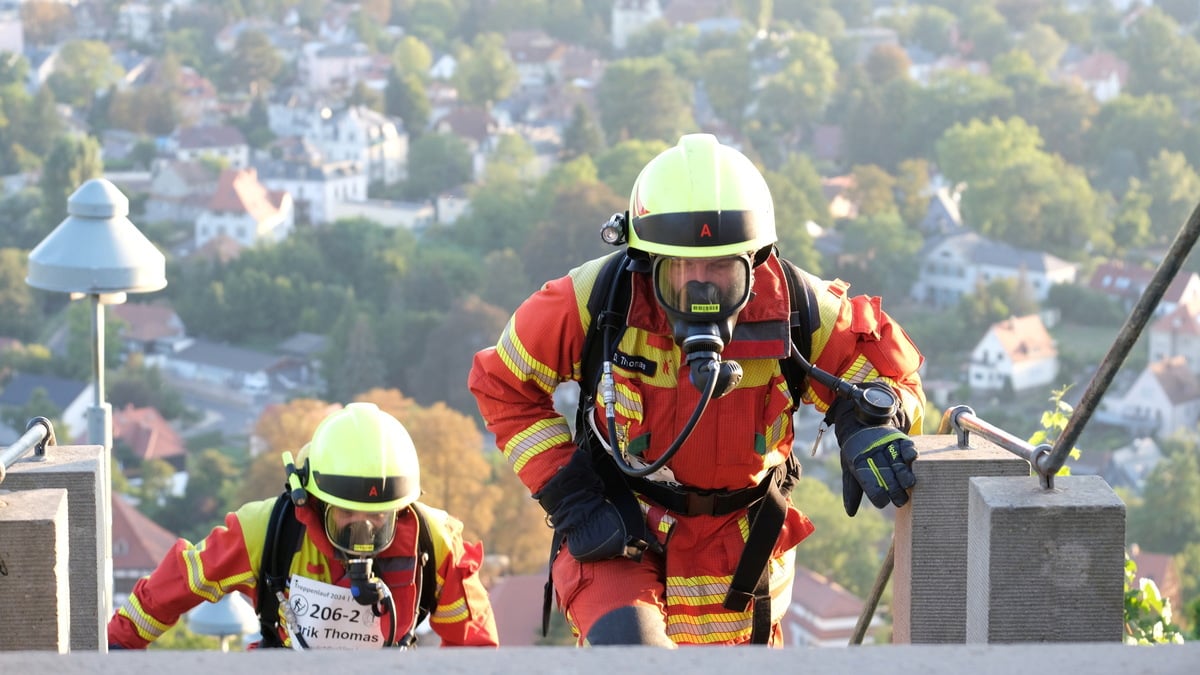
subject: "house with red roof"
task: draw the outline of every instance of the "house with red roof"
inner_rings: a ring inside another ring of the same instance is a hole
[[[162,302],[146,303],[127,302],[108,306],[109,310],[117,320],[120,327],[120,336],[128,353],[141,353],[147,356],[147,363],[152,362],[153,355],[168,351],[173,351],[176,345],[186,337],[186,331],[181,319],[170,305]]]
[[[864,601],[839,584],[810,569],[797,565],[790,607],[781,624],[785,646],[843,647],[848,646],[864,606]],[[882,622],[877,613],[872,618],[863,640],[864,644],[872,643],[871,629],[881,626]]]
[[[1088,280],[1088,288],[1113,298],[1121,303],[1127,311],[1131,309],[1142,295],[1155,274],[1155,269],[1136,265],[1127,264],[1121,261],[1108,261],[1099,265]],[[1175,275],[1154,311],[1155,316],[1162,316],[1172,312],[1181,305],[1187,305],[1200,312],[1200,276],[1193,272],[1186,272]]]
[[[138,579],[151,573],[176,542],[177,537],[141,513],[122,495],[112,494],[112,528],[113,604],[120,607],[127,599]]]
[[[280,190],[269,190],[259,181],[256,168],[226,169],[221,173],[216,190],[195,222],[195,247],[200,248],[212,239],[221,235],[227,235],[246,248],[262,242],[278,242],[286,238],[292,231],[294,224],[294,208],[291,194]]]
[[[1058,373],[1057,347],[1039,315],[1032,314],[1021,317],[1011,317],[992,325],[972,351],[968,367],[968,383],[972,390],[1003,390],[1020,391],[1052,383]]]
[[[114,446],[119,445],[127,449],[139,464],[152,459],[164,461],[170,464],[177,472],[185,470],[187,450],[183,439],[156,409],[149,407],[136,407],[128,403],[124,408],[112,412],[112,421]]]

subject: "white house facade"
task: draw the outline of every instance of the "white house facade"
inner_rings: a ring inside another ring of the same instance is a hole
[[[1003,390],[1020,391],[1053,383],[1058,373],[1057,351],[1053,341],[1039,316],[1035,314],[1022,317],[1013,317],[993,325],[972,351],[968,367],[968,382],[971,389],[977,391],[999,391]]]
[[[1050,288],[1055,284],[1075,282],[1078,266],[1049,254],[1015,247],[987,239],[971,231],[963,231],[932,240],[926,244],[918,255],[920,267],[917,280],[910,293],[915,300],[940,308],[952,307],[965,295],[975,292],[978,285],[985,285],[1001,279],[1018,279],[1027,285],[1033,297],[1040,302],[1046,300]]]

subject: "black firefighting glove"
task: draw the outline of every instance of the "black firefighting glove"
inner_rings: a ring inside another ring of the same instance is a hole
[[[897,506],[905,505],[909,499],[907,490],[917,483],[911,467],[917,456],[917,452],[911,439],[893,424],[865,425],[856,418],[854,405],[851,401],[841,400],[831,410],[841,451],[843,502],[846,513],[850,516],[857,514],[864,493],[876,508],[884,508],[890,502]]]
[[[626,554],[626,528],[618,510],[603,494],[603,483],[592,467],[585,453],[577,450],[569,463],[559,470],[534,497],[548,514],[550,524],[565,536],[568,552],[582,563],[620,557]]]
[[[916,480],[910,466],[917,456],[914,444],[906,434],[889,425],[863,428],[848,438],[841,448],[844,508],[849,516],[855,516],[864,493],[875,507],[884,508],[889,501],[899,507],[908,502],[907,489],[915,485]]]

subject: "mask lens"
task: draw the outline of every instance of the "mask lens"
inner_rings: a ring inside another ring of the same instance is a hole
[[[370,512],[353,511],[330,505],[326,510],[324,522],[326,533],[331,543],[338,549],[352,558],[374,556],[386,549],[392,542],[395,532],[396,511]]]
[[[748,255],[715,258],[683,258],[663,257],[655,259],[654,274],[656,293],[659,303],[670,313],[689,320],[702,321],[714,321],[734,315],[745,305],[749,298],[751,264]]]

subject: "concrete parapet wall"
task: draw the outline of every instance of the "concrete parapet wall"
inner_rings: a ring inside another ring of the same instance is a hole
[[[969,481],[973,476],[1029,476],[1029,464],[1025,460],[977,435],[970,438],[971,448],[958,448],[955,434],[913,437],[920,456],[912,468],[918,481],[909,504],[897,510],[895,532],[895,563],[893,583],[893,643],[965,643],[965,623],[967,600],[967,541]]]
[[[104,528],[111,528],[111,523],[101,523],[101,518],[110,511],[108,504],[101,510],[102,481],[107,480],[107,472],[101,472],[102,447],[97,445],[84,446],[48,446],[44,461],[27,459],[16,462],[8,470],[2,489],[16,491],[47,489],[66,489],[69,534],[70,646],[72,650],[96,650],[102,648],[101,636],[106,636],[105,588],[111,581],[111,558],[106,559],[101,547]]]
[[[519,672],[523,675],[587,675],[687,673],[807,673],[825,675],[861,675],[865,673],[920,673],[924,675],[1010,675],[1014,673],[1051,673],[1193,675],[1200,660],[1200,644],[1146,647],[1103,643],[1095,644],[963,645],[892,645],[845,648],[696,647],[669,651],[646,647],[616,647],[581,649],[565,647],[518,647],[494,649],[420,649],[406,654],[394,650],[349,652],[333,650],[303,653],[269,649],[257,653],[185,652],[153,650],[147,652],[75,653],[65,656],[42,652],[0,653],[0,673],[26,673],[142,675],[213,675],[261,675],[265,673],[332,673],[358,675],[401,672],[470,675]]]
[[[1064,642],[1121,641],[1123,636],[1125,505],[1102,478],[1095,476],[1058,476],[1053,489],[1043,489],[1038,479],[981,477],[971,479],[969,517],[967,642],[975,643],[1060,641]]]
[[[14,491],[0,491],[0,651],[37,650],[65,653],[69,651],[70,625],[70,595],[68,591],[68,495],[64,489]]]

